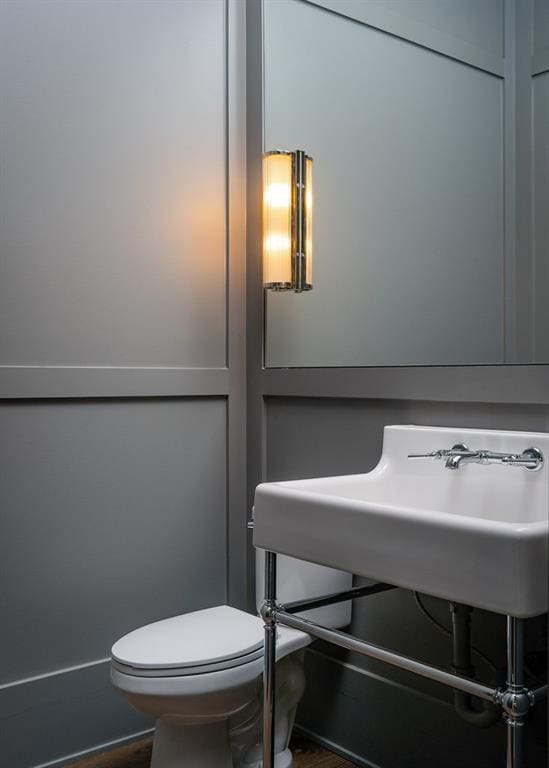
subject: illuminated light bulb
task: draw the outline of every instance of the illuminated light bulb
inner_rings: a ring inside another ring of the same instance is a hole
[[[280,252],[287,253],[287,252],[291,245],[291,240],[285,235],[279,235],[274,233],[266,236],[265,241],[265,248],[270,252]]]
[[[265,202],[266,204],[275,208],[288,208],[291,203],[291,189],[289,185],[281,183],[273,183],[268,186],[265,193]]]

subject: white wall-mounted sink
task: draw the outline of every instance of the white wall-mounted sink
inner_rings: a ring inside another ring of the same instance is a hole
[[[548,566],[549,434],[538,433],[411,426],[387,426],[384,431],[383,451],[379,464],[370,473],[263,484],[256,488],[254,546],[348,571],[380,581],[508,615],[527,618],[548,611]],[[531,447],[539,448],[546,460],[538,472],[515,466],[470,464],[453,471],[445,468],[445,462],[428,460],[411,461],[407,455],[449,448],[458,443],[466,443],[470,448],[517,454]]]

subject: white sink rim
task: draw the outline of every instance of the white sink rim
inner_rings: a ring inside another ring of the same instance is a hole
[[[353,506],[359,511],[363,510],[364,505],[368,505],[373,511],[399,519],[404,515],[421,523],[438,522],[446,522],[448,517],[452,515],[452,526],[467,528],[476,528],[480,531],[490,531],[497,526],[503,533],[507,532],[511,536],[524,536],[548,530],[548,522],[540,520],[529,522],[514,522],[498,520],[494,521],[479,517],[460,515],[438,510],[420,509],[414,506],[384,504],[380,502],[373,502],[363,501],[342,495],[324,493],[290,486],[295,482],[297,483],[301,481],[283,481],[261,484],[257,489],[261,488],[261,492],[276,493],[276,487],[282,490],[289,489],[294,493],[306,495],[308,500],[323,504],[328,499],[333,498],[342,499],[341,503]],[[340,478],[350,477],[354,478],[365,476],[369,473],[363,475],[333,476]]]
[[[549,434],[541,433],[406,426],[387,426],[384,431],[384,450],[378,465],[369,473],[263,484],[256,489],[254,542],[256,546],[351,571],[360,575],[493,611],[521,617],[547,612],[547,501],[549,497]],[[418,478],[417,488],[430,494],[432,482],[438,482],[450,500],[453,496],[452,487],[474,499],[475,492],[486,505],[487,488],[511,509],[513,498],[520,503],[527,497],[535,513],[532,520],[493,519],[437,509],[424,509],[417,504],[387,503],[320,491],[314,486],[363,481],[366,485],[379,472],[387,472],[388,483],[397,466],[410,477]],[[442,462],[424,461],[408,462],[404,453],[448,448],[457,442],[467,442],[470,447],[520,451],[534,445],[542,450],[547,461],[538,473],[521,468],[468,465],[457,470],[446,470]],[[333,514],[338,514],[338,526],[333,525]],[[395,440],[401,453],[395,458]]]

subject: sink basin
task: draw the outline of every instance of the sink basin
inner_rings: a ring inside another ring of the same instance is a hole
[[[548,567],[549,434],[539,433],[408,426],[385,426],[381,460],[370,473],[261,484],[255,489],[254,546],[329,566],[394,585],[511,616],[522,618],[546,613],[548,601]],[[425,453],[448,448],[461,442],[474,449],[520,454],[529,447],[539,448],[546,460],[538,472],[515,466],[468,464],[456,470],[445,469],[444,461],[407,459],[409,453]]]

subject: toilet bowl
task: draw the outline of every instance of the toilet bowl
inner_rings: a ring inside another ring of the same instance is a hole
[[[134,708],[157,719],[151,767],[156,768],[258,768],[261,764],[262,673],[263,657],[263,624],[260,618],[224,605],[160,621],[132,632],[114,644],[112,651],[111,679],[114,685]],[[306,633],[280,626],[277,639],[277,700],[276,768],[289,768],[292,763],[288,744],[296,708],[304,689],[304,679],[301,650],[312,640]]]
[[[134,630],[117,641],[112,648],[111,682],[135,709],[156,719],[151,768],[262,768],[262,723],[263,621],[258,617],[226,605],[222,605],[162,620]],[[292,755],[288,746],[297,707],[305,687],[303,660],[304,649],[311,641],[311,637],[303,632],[279,625],[277,629],[275,768],[292,768]],[[347,574],[282,557],[281,599],[298,599],[350,588],[351,577]],[[304,614],[318,619],[318,613],[323,612],[322,622],[329,626],[342,627],[350,621],[350,604],[339,604]]]

